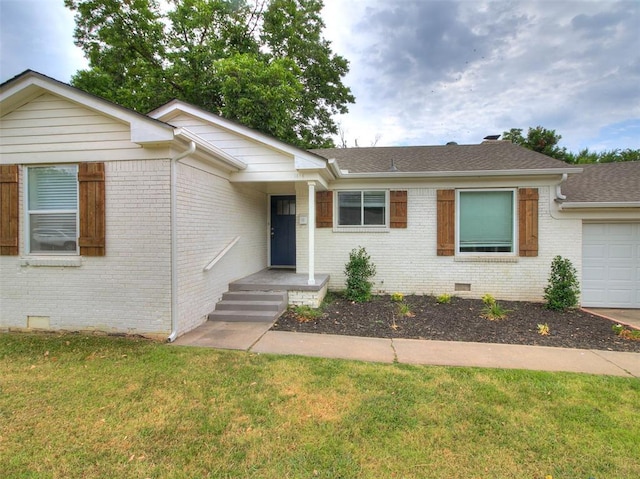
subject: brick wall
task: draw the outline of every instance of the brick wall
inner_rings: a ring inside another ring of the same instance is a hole
[[[51,329],[74,330],[95,330],[139,334],[168,335],[171,327],[170,309],[170,189],[169,160],[115,161],[106,163],[106,257],[44,256],[32,257],[24,253],[24,204],[20,209],[20,256],[0,256],[0,328],[27,328],[27,316],[35,316],[47,318],[37,323],[47,325]],[[20,197],[22,202],[24,185],[22,181],[23,173],[21,168]]]
[[[503,259],[445,257],[436,255],[436,188],[397,188],[408,190],[408,227],[404,229],[391,229],[385,232],[335,232],[330,228],[316,229],[316,272],[330,274],[329,290],[344,290],[345,278],[343,272],[351,249],[361,246],[366,248],[377,268],[374,290],[378,292],[395,292],[423,294],[454,293],[461,297],[479,297],[488,292],[498,298],[518,300],[542,300],[543,290],[547,283],[551,261],[556,254],[570,259],[578,271],[581,271],[581,220],[571,219],[554,219],[550,213],[550,186],[528,185],[518,185],[539,187],[539,255],[535,257],[514,257]],[[298,272],[308,271],[306,262],[307,238],[306,227],[298,227]],[[307,206],[306,192],[302,188],[297,191],[300,214],[306,214]],[[471,284],[470,292],[454,291],[455,283]]]
[[[189,331],[203,322],[226,291],[230,282],[265,268],[267,264],[266,205],[266,195],[250,188],[232,184],[213,169],[192,162],[188,164],[178,163],[178,248],[179,334]],[[241,240],[209,271],[203,271],[204,267],[238,235]]]

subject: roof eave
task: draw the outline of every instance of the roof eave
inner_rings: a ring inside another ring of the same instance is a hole
[[[176,138],[182,139],[195,142],[198,148],[199,149],[208,153],[224,163],[228,166],[237,171],[243,170],[247,168],[247,164],[239,160],[213,144],[194,134],[182,128],[177,128],[175,134]]]
[[[330,159],[330,165],[335,165],[335,169],[339,174],[335,175],[342,179],[364,179],[387,178],[391,179],[404,178],[426,178],[459,177],[477,177],[516,176],[538,176],[561,175],[569,173],[582,173],[582,168],[530,169],[490,170],[447,171],[391,172],[383,172],[351,173],[346,170],[340,170],[336,162],[332,164]]]
[[[577,202],[563,202],[559,205],[561,210],[570,209],[595,209],[628,208],[640,208],[640,201],[616,202]]]

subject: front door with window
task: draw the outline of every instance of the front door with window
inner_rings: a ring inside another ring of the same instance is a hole
[[[296,238],[295,234],[296,224],[296,205],[295,196],[271,196],[271,219],[270,242],[270,251],[271,259],[270,263],[272,267],[280,266],[289,267],[295,266],[296,262]]]

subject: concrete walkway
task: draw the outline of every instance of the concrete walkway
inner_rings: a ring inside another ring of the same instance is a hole
[[[640,378],[640,354],[635,353],[519,345],[402,339],[388,339],[275,331],[270,331],[271,323],[207,321],[200,327],[177,339],[173,344],[177,345],[242,350],[259,353],[296,355],[389,363],[396,362],[408,364],[480,367],[587,373]]]

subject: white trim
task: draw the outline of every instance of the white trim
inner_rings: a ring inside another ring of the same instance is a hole
[[[456,189],[455,206],[455,256],[462,258],[482,257],[491,258],[497,258],[516,257],[518,254],[518,227],[519,223],[518,216],[518,201],[517,188],[479,188],[477,189]],[[512,251],[508,252],[460,252],[460,204],[460,193],[471,192],[503,192],[509,190],[512,194],[512,246],[511,244]]]
[[[334,207],[333,216],[333,232],[387,232],[390,228],[390,220],[389,216],[390,206],[390,190],[387,188],[343,188],[333,190],[333,203]],[[356,225],[343,225],[339,224],[339,212],[340,208],[339,199],[339,193],[348,192],[359,192],[361,195],[361,222],[364,217],[364,204],[362,200],[362,194],[367,191],[374,192],[382,192],[385,194],[384,219],[384,224],[376,225],[366,225],[362,224]]]
[[[541,169],[518,169],[496,170],[461,170],[447,171],[381,172],[351,173],[347,170],[340,169],[338,161],[334,158],[329,160],[329,166],[333,174],[340,179],[382,179],[405,178],[428,178],[471,177],[530,176],[537,176],[546,175],[561,176],[564,174],[582,173],[583,168],[563,168]]]
[[[308,226],[308,285],[315,285],[315,218],[316,214],[315,209],[315,189],[316,183],[313,181],[308,181],[308,221],[307,219]]]
[[[561,210],[568,209],[576,209],[599,208],[640,208],[640,202],[563,202],[559,205]]]
[[[172,117],[179,112],[186,113],[193,116],[271,148],[294,157],[294,162],[303,169],[323,169],[327,167],[327,160],[324,158],[297,147],[288,144],[268,135],[262,133],[258,131],[204,110],[199,107],[184,102],[179,100],[173,100],[147,114],[150,117],[162,121],[166,121],[170,122]]]
[[[80,218],[79,214],[80,206],[79,190],[78,171],[78,163],[66,163],[64,164],[41,164],[24,166],[23,171],[23,192],[24,190],[23,200],[24,228],[23,228],[25,252],[26,256],[42,255],[47,256],[80,256],[79,245],[79,240]],[[69,167],[71,166],[75,167],[76,173],[76,206],[75,210],[31,210],[29,207],[29,170],[37,168],[48,168]],[[76,217],[76,241],[75,239],[76,247],[75,251],[56,250],[31,252],[31,214],[66,214],[75,213]]]
[[[235,171],[244,170],[247,168],[247,164],[229,154],[223,150],[190,131],[183,128],[177,128],[175,134],[176,137],[197,143],[199,149],[205,151],[220,160]]]

